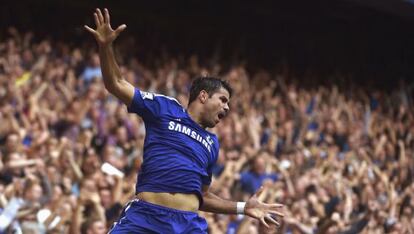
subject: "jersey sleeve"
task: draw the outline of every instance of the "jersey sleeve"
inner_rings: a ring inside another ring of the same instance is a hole
[[[202,180],[203,185],[210,185],[212,180],[212,174],[213,167],[216,163],[218,159],[219,151],[219,143],[216,137],[214,139],[214,148],[213,146],[214,152],[213,159],[212,161],[207,168],[207,172],[208,176],[207,177],[203,177]]]
[[[207,168],[207,172],[208,176],[202,177],[202,184],[205,185],[209,186],[211,184],[212,178],[212,166],[210,166]]]
[[[131,103],[128,107],[128,113],[135,113],[142,117],[144,120],[148,120],[156,118],[161,116],[167,113],[175,113],[181,110],[182,108],[178,101],[173,98],[166,96],[158,94],[142,91],[136,88],[135,87],[134,95]]]

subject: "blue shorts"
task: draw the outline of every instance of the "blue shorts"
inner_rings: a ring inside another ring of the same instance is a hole
[[[123,233],[124,234],[128,233],[134,234],[149,233],[153,234],[157,233],[162,234],[170,234],[180,233],[184,234],[188,233],[207,234],[207,223],[205,219],[197,215],[197,213],[188,211],[183,211],[157,205],[136,199],[129,202],[124,209],[118,221],[114,223],[114,224],[109,232],[111,234]]]

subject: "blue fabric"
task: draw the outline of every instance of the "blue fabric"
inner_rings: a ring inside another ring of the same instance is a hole
[[[24,145],[28,147],[30,147],[32,143],[32,137],[30,135],[26,135],[23,140],[22,143]]]
[[[308,126],[308,130],[314,131],[318,130],[319,126],[319,124],[317,122],[313,121],[309,123]]]
[[[229,223],[227,227],[226,234],[236,234],[238,229],[240,225],[240,221],[233,221],[229,222]]]
[[[264,130],[266,131],[263,131],[260,141],[260,145],[262,146],[268,143],[269,140],[271,135],[271,131],[268,127],[267,129]]]
[[[0,234],[5,234],[4,230],[1,230],[0,228]],[[0,214],[4,211],[2,210],[4,209],[0,208]],[[6,227],[6,229],[7,229],[7,228]]]
[[[276,146],[275,153],[276,156],[282,155],[280,154],[283,152],[284,146],[285,143],[283,139],[278,139]]]
[[[375,110],[377,109],[379,105],[379,101],[373,97],[370,97],[370,108],[371,110]]]
[[[180,234],[180,233],[185,234],[189,233],[194,234],[207,234],[207,223],[205,219],[199,216],[196,212],[182,211],[160,206],[136,199],[127,204],[122,213],[118,222],[115,222],[108,234],[128,233],[129,234],[165,234],[169,233]]]
[[[210,185],[212,174],[212,168],[218,158],[219,144],[217,137],[213,134],[200,127],[197,123],[192,120],[185,109],[181,106],[177,100],[167,96],[145,92],[135,89],[134,99],[128,109],[129,112],[138,114],[143,119],[146,129],[146,135],[144,143],[144,159],[141,169],[138,174],[138,178],[136,188],[137,193],[146,191],[151,192],[188,193],[197,194],[202,205],[202,185]]]
[[[89,82],[94,78],[100,78],[102,77],[101,68],[99,67],[86,67],[84,71],[81,76],[82,77],[84,81]]]
[[[260,187],[263,183],[263,181],[267,179],[271,179],[274,182],[278,180],[278,178],[277,174],[267,174],[267,173],[259,175],[255,173],[248,171],[250,172],[245,172],[241,173],[240,183],[241,183],[242,190],[251,194],[255,193]]]
[[[224,170],[225,166],[221,164],[216,163],[212,168],[212,174],[217,177],[219,177]]]
[[[314,98],[313,96],[310,102],[306,108],[306,114],[311,115],[313,112],[316,102],[315,96]]]

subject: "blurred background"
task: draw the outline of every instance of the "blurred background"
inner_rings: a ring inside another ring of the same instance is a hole
[[[126,23],[128,27],[115,42],[116,56],[125,79],[140,89],[174,96],[186,107],[191,79],[204,74],[216,75],[228,80],[234,89],[230,115],[211,131],[220,139],[221,149],[211,189],[224,199],[247,200],[262,184],[266,189],[261,197],[262,201],[283,203],[285,216],[280,227],[267,229],[256,221],[243,216],[200,213],[209,222],[209,233],[414,233],[414,95],[414,1],[387,0],[193,1],[103,1],[23,0],[0,2],[0,233],[106,233],[119,215],[124,205],[134,197],[134,185],[143,160],[142,154],[145,129],[143,122],[137,115],[127,114],[126,107],[107,92],[103,85],[95,40],[82,27],[86,24],[94,28],[93,13],[96,7],[109,8],[113,27]]]
[[[242,1],[164,1],[160,0],[150,1],[81,1],[48,0],[36,1],[25,0],[23,1],[4,1],[1,5],[1,18],[0,25],[4,34],[8,26],[13,25],[24,31],[31,30],[43,37],[50,37],[73,43],[88,44],[93,42],[83,29],[84,24],[93,25],[91,11],[97,7],[106,7],[111,10],[113,25],[128,24],[128,30],[123,37],[133,36],[137,43],[133,51],[142,58],[158,55],[164,51],[174,54],[196,54],[202,58],[218,54],[223,61],[230,64],[241,59],[247,61],[251,68],[263,67],[273,69],[283,62],[287,62],[299,72],[314,70],[321,72],[332,72],[336,71],[356,73],[361,80],[384,80],[391,81],[397,77],[408,77],[413,75],[413,35],[414,5],[408,1],[372,1],[368,0],[358,1],[347,0],[339,1],[303,1],[299,0],[287,1],[262,1],[258,2]]]

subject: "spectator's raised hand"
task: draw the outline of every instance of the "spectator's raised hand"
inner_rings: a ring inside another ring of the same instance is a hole
[[[96,40],[100,46],[104,46],[109,44],[113,42],[117,37],[126,27],[125,23],[121,25],[114,30],[111,26],[110,23],[110,16],[108,11],[105,7],[104,12],[104,16],[101,11],[97,7],[95,14],[94,12],[94,17],[96,26],[95,30],[86,25],[84,26],[86,30],[87,30],[92,34],[93,34]]]

